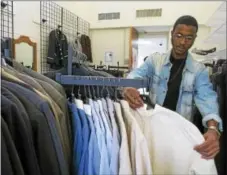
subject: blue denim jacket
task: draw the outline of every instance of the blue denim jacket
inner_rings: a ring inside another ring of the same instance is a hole
[[[193,117],[195,106],[196,105],[203,117],[202,121],[204,126],[207,127],[207,121],[212,119],[218,122],[220,131],[224,130],[222,129],[222,122],[219,114],[219,110],[216,92],[213,89],[213,87],[209,79],[209,75],[208,71],[204,65],[198,62],[193,59],[191,54],[188,53],[186,64],[183,71],[182,79],[176,111],[187,119],[191,121],[193,120],[192,116]],[[168,88],[167,84],[170,76],[170,71],[172,64],[169,59],[171,52],[166,53],[168,54],[162,54],[156,53],[148,57],[141,67],[134,69],[128,76],[128,78],[151,78],[151,84],[149,89],[151,101],[154,103],[161,105],[163,104]]]

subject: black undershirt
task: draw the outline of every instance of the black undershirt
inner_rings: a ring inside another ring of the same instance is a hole
[[[180,86],[182,78],[182,74],[184,67],[185,63],[185,59],[175,59],[171,54],[170,59],[171,64],[172,62],[172,67],[170,72],[170,76],[168,84],[168,89],[163,105],[163,107],[165,107],[171,110],[176,111],[176,108],[179,95]]]

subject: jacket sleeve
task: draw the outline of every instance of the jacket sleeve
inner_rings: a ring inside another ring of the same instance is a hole
[[[216,120],[214,121],[218,122],[219,130],[223,132],[222,121],[219,115],[219,109],[217,97],[217,94],[213,89],[212,83],[210,82],[208,70],[205,68],[196,76],[195,87],[195,103],[204,119],[202,121],[204,127],[207,127],[207,122],[210,120]]]
[[[54,31],[51,31],[49,35],[48,46],[47,62],[47,63],[52,64],[54,64],[57,56],[56,54],[56,50],[55,41]]]
[[[127,78],[140,78],[151,77],[153,73],[153,56],[149,56],[146,60],[140,67],[135,69],[131,72],[128,74]]]

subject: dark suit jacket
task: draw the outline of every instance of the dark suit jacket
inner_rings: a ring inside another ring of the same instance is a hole
[[[7,124],[13,140],[17,149],[24,171],[26,174],[39,175],[40,175],[40,171],[37,159],[35,152],[34,144],[32,138],[32,132],[30,129],[31,125],[29,128],[30,123],[22,113],[21,113],[19,108],[17,108],[16,104],[7,99],[5,96],[1,95],[1,101],[2,99],[1,108],[2,115]]]
[[[27,100],[35,106],[37,107],[37,109],[43,113],[48,123],[53,142],[54,142],[54,146],[59,164],[58,165],[60,169],[62,175],[67,175],[69,174],[69,170],[64,157],[63,150],[58,132],[58,131],[56,128],[56,122],[53,114],[49,106],[49,104],[36,94],[30,90],[26,89],[23,87],[14,83],[8,82],[4,80],[2,80],[2,86],[10,90],[11,92],[19,94],[25,97],[26,97]]]
[[[93,61],[92,56],[91,41],[89,37],[90,36],[85,35],[81,35],[80,40],[81,45],[82,47],[82,51],[87,57],[87,61],[91,62]]]
[[[1,166],[1,174],[4,175],[24,175],[24,171],[19,157],[14,143],[13,141],[7,125],[4,119],[4,117],[1,117]]]
[[[23,110],[25,109],[28,115],[31,122],[33,139],[36,153],[38,160],[40,168],[42,174],[45,175],[53,174],[60,175],[60,171],[57,158],[56,153],[54,149],[54,144],[52,140],[49,127],[47,121],[42,113],[33,104],[28,101],[26,97],[25,97],[19,93],[11,92],[7,89],[3,87],[1,89],[2,94],[10,100],[14,102],[21,109],[19,110]]]
[[[49,41],[48,50],[47,63],[51,65],[51,68],[56,69],[58,69],[64,66],[67,61],[68,55],[68,43],[66,35],[65,36],[63,32],[58,29],[51,31],[49,35]]]

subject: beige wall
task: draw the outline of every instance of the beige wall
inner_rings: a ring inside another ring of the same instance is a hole
[[[105,63],[105,52],[112,51],[113,53],[113,62],[108,65],[117,65],[118,60],[120,64],[120,65],[124,65],[124,60],[128,60],[129,58],[129,44],[130,28],[113,28],[111,29],[94,29],[90,30],[90,34],[92,46],[93,65],[94,64],[99,65],[100,61],[102,61],[104,65]]]

